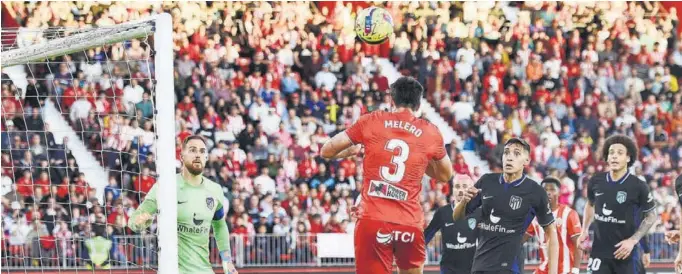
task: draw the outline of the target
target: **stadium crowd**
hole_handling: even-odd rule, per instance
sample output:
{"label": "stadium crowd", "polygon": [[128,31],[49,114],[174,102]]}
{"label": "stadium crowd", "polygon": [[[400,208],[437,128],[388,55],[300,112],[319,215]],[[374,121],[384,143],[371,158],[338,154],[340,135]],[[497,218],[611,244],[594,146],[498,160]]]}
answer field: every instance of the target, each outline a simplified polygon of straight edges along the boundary
{"label": "stadium crowd", "polygon": [[[209,3],[181,2],[149,4],[141,2],[112,2],[106,5],[87,2],[3,2],[22,28],[108,26],[165,11],[172,13],[175,45],[175,78],[177,153],[184,138],[195,133],[207,138],[211,155],[204,174],[222,185],[230,206],[227,222],[233,235],[243,235],[250,258],[268,261],[312,258],[314,238],[296,236],[327,232],[352,233],[355,221],[348,213],[362,181],[362,157],[328,162],[317,155],[324,142],[356,121],[362,114],[389,108],[388,81],[377,58],[388,58],[402,74],[414,76],[427,88],[426,97],[464,138],[463,144],[447,145],[456,172],[479,178],[482,169],[467,165],[457,148],[474,151],[498,171],[502,145],[509,137],[522,136],[534,146],[528,174],[535,179],[551,174],[562,179],[561,203],[571,205],[581,214],[586,201],[585,185],[590,175],[605,168],[599,152],[606,136],[620,132],[636,139],[642,153],[633,173],[650,181],[661,215],[653,233],[677,228],[679,219],[671,182],[682,170],[682,93],[677,80],[682,76],[682,46],[678,45],[676,12],[664,13],[658,2],[542,3],[446,3],[418,2],[385,4],[396,24],[395,36],[382,46],[356,42],[352,30],[353,6],[337,3],[331,8],[306,2],[215,2]],[[21,91],[3,74],[2,91],[2,176],[3,256],[36,258],[51,254],[74,258],[77,248],[72,239],[98,235],[113,239],[132,233],[125,226],[129,215],[155,182],[152,80],[153,63],[148,62],[153,41],[144,39],[67,55],[50,65],[32,64],[24,99],[13,96]],[[53,101],[110,174],[103,205],[99,203],[67,147],[57,142],[39,112],[46,99]],[[424,181],[423,208],[428,221],[436,208],[452,200],[451,182]],[[114,244],[110,256],[121,263],[131,259],[126,249]],[[39,43],[47,37],[18,33],[17,45]],[[267,233],[290,238],[272,249],[269,242],[258,237]],[[653,248],[652,258],[673,258],[664,248]]]}

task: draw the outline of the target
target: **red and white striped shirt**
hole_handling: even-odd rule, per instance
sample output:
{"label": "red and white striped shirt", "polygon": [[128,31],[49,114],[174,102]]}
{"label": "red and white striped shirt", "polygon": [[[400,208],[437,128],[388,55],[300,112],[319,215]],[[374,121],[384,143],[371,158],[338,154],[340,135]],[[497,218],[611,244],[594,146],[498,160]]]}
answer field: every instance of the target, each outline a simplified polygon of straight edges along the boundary
{"label": "red and white striped shirt", "polygon": [[[565,205],[560,204],[557,209],[553,212],[555,219],[556,229],[558,237],[559,247],[558,273],[570,273],[574,263],[574,259],[573,252],[576,247],[572,242],[572,238],[578,236],[581,232],[581,224],[577,212],[569,207]],[[541,245],[540,252],[540,258],[541,262],[534,273],[538,274],[544,274],[548,273],[548,249],[546,237],[542,227],[538,223],[536,218],[528,228],[526,233],[531,236],[536,236]]]}

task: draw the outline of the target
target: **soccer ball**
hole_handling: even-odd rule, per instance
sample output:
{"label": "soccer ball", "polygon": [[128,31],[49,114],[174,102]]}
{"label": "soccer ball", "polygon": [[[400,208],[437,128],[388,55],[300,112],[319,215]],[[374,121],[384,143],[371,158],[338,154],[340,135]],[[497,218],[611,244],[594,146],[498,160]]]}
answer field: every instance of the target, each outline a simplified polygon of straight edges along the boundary
{"label": "soccer ball", "polygon": [[381,44],[393,33],[394,29],[393,20],[390,14],[385,9],[376,7],[369,7],[358,12],[355,22],[355,27],[354,29],[357,36],[364,42],[371,44]]}

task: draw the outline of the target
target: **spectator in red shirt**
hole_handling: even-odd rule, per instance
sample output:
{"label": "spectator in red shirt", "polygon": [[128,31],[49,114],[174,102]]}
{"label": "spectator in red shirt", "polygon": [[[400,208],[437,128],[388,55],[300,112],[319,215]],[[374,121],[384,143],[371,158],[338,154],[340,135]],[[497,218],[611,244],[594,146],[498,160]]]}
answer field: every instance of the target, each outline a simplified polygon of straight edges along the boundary
{"label": "spectator in red shirt", "polygon": [[72,80],[72,85],[68,88],[66,89],[62,95],[62,103],[61,107],[65,109],[69,109],[72,104],[79,98],[84,95],[84,90],[83,92],[80,86],[80,82],[77,78]]}
{"label": "spectator in red shirt", "polygon": [[298,167],[299,177],[307,178],[311,178],[313,174],[317,174],[318,171],[317,164],[312,158],[311,153],[310,151],[306,151],[304,155],[305,155],[303,160],[299,163]]}
{"label": "spectator in red shirt", "polygon": [[125,220],[126,224],[127,223],[129,218],[125,211],[125,210],[122,203],[117,203],[114,207],[113,212],[110,213],[107,217],[107,224],[112,225],[116,224],[116,219],[118,216],[122,216]]}
{"label": "spectator in red shirt", "polygon": [[310,222],[310,233],[314,234],[321,233],[325,232],[325,228],[322,222],[321,216],[318,214],[314,214],[311,219]]}
{"label": "spectator in red shirt", "polygon": [[246,160],[244,164],[244,168],[246,171],[246,175],[250,177],[255,177],[258,173],[258,166],[256,162],[252,153],[248,151],[247,155]]}
{"label": "spectator in red shirt", "polygon": [[40,173],[39,177],[35,182],[36,188],[41,188],[43,193],[49,193],[50,187],[51,181],[50,183],[48,172],[46,171],[44,171]]}
{"label": "spectator in red shirt", "polygon": [[341,226],[341,225],[338,221],[337,216],[336,214],[332,214],[327,222],[326,227],[325,225],[324,232],[327,233],[345,233],[345,231]]}
{"label": "spectator in red shirt", "polygon": [[24,170],[21,177],[16,181],[16,192],[25,197],[29,197],[33,195],[34,189],[34,187],[30,170]]}
{"label": "spectator in red shirt", "polygon": [[134,185],[134,190],[138,192],[138,193],[145,194],[149,192],[152,186],[156,183],[156,179],[154,177],[150,176],[150,170],[148,167],[144,167],[142,171],[142,174],[136,178],[136,182]]}
{"label": "spectator in red shirt", "polygon": [[463,174],[470,175],[470,172],[469,167],[464,160],[463,156],[460,154],[458,154],[456,160],[453,166],[453,168],[454,172],[458,174]]}
{"label": "spectator in red shirt", "polygon": [[187,113],[189,113],[190,109],[194,108],[195,106],[188,95],[187,95],[183,97],[183,100],[176,105],[176,108],[181,111]]}
{"label": "spectator in red shirt", "polygon": [[379,91],[388,91],[389,85],[387,77],[382,74],[382,67],[378,66],[374,74],[373,81],[373,82],[377,84],[378,88],[376,89]]}

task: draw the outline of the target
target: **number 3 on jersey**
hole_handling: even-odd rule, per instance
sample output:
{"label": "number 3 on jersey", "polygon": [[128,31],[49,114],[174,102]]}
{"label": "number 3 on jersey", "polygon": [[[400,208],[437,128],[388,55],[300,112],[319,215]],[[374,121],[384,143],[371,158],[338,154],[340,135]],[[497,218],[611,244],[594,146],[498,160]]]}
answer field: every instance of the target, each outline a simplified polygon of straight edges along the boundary
{"label": "number 3 on jersey", "polygon": [[405,163],[408,158],[410,153],[408,144],[404,141],[399,139],[391,139],[385,144],[385,149],[393,153],[398,149],[398,154],[396,155],[394,154],[391,159],[391,164],[393,164],[395,170],[394,174],[390,172],[391,168],[388,166],[381,166],[380,170],[380,174],[383,179],[388,182],[397,183],[401,181],[405,173]]}

